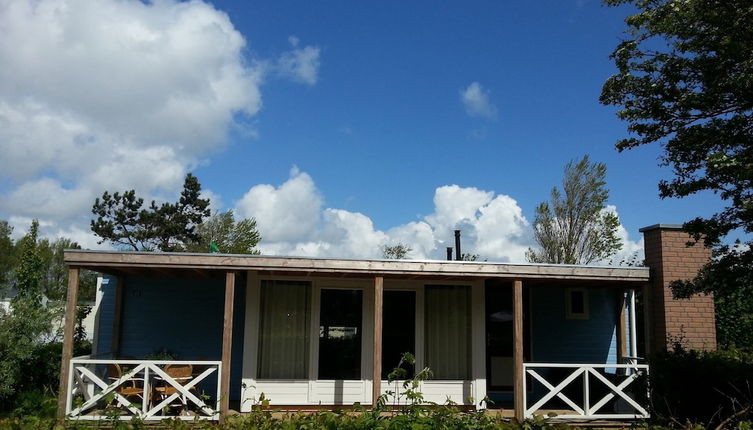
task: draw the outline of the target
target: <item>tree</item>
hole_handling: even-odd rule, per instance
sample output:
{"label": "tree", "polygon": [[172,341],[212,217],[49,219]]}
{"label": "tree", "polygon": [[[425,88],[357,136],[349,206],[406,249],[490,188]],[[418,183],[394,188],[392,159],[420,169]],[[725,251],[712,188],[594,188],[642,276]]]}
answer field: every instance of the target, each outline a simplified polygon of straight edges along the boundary
{"label": "tree", "polygon": [[461,256],[461,261],[480,261],[481,259],[480,255],[478,254],[466,253],[462,253]]}
{"label": "tree", "polygon": [[255,219],[242,219],[236,222],[232,209],[225,212],[216,214],[197,226],[197,232],[199,240],[188,245],[186,250],[190,252],[208,252],[213,243],[220,252],[232,254],[260,254],[259,250],[255,248],[261,239],[260,234],[257,229]]}
{"label": "tree", "polygon": [[[45,239],[38,240],[38,253],[41,259],[43,267],[43,277],[41,281],[43,294],[48,298],[52,300],[64,300],[67,292],[68,278],[69,271],[64,260],[64,250],[69,249],[81,249],[81,246],[76,242],[64,237],[60,237],[53,240]],[[95,298],[96,281],[97,275],[89,270],[81,270],[79,281],[79,300],[86,301],[93,301]]]}
{"label": "tree", "polygon": [[[629,136],[616,142],[619,151],[643,145],[658,144],[663,148],[661,164],[672,168],[675,177],[659,182],[659,196],[681,198],[701,192],[713,192],[720,197],[724,205],[723,209],[710,217],[699,217],[685,223],[684,227],[695,239],[713,247],[715,257],[694,281],[675,284],[675,293],[680,297],[699,292],[715,292],[718,306],[721,298],[747,298],[748,304],[739,308],[753,308],[753,253],[750,240],[743,246],[724,244],[724,239],[732,232],[753,233],[753,97],[753,8],[749,0],[688,0],[684,1],[608,0],[609,5],[634,4],[640,11],[626,19],[628,36],[611,54],[618,71],[605,82],[600,99],[603,104],[619,106],[618,117],[628,122]],[[730,276],[738,272],[745,276]]]}
{"label": "tree", "polygon": [[609,258],[622,248],[622,244],[617,235],[619,220],[613,212],[605,210],[605,204],[608,198],[608,191],[605,186],[606,166],[602,163],[591,163],[587,154],[579,162],[571,161],[565,166],[562,191],[554,187],[551,192],[550,202],[543,202],[537,206],[534,223],[534,238],[540,249],[529,248],[525,256],[529,262],[540,263],[573,264],[586,264]]}
{"label": "tree", "polygon": [[3,286],[5,286],[11,271],[14,265],[14,245],[11,238],[12,228],[7,221],[0,221],[0,291],[2,291]]}
{"label": "tree", "polygon": [[386,245],[382,247],[382,258],[387,259],[405,259],[408,253],[412,252],[412,247],[406,244],[399,242],[397,244],[391,245]]}
{"label": "tree", "polygon": [[36,359],[38,347],[44,340],[44,335],[50,335],[53,313],[42,303],[42,293],[43,265],[37,246],[38,222],[34,220],[27,235],[17,243],[18,253],[18,265],[15,271],[15,287],[17,291],[11,302],[11,311],[5,314],[0,307],[0,405],[7,402],[22,388],[24,383],[29,381],[29,375],[24,371],[29,363]]}
{"label": "tree", "polygon": [[144,199],[137,197],[134,190],[111,194],[105,191],[101,199],[97,197],[91,211],[97,218],[91,221],[91,230],[102,239],[98,243],[107,241],[117,245],[135,250],[144,250],[177,251],[184,250],[187,244],[199,241],[200,237],[196,231],[197,225],[201,224],[204,218],[210,215],[209,200],[200,198],[201,187],[196,177],[189,173],[185,178],[183,190],[178,201],[174,203],[165,202],[160,205],[153,201],[148,209],[142,209]]}

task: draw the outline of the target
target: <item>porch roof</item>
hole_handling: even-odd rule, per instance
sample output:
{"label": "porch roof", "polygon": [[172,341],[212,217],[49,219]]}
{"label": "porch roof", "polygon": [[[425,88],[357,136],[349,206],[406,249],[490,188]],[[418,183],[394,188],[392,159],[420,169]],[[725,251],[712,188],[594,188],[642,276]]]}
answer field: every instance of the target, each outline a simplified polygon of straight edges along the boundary
{"label": "porch roof", "polygon": [[649,269],[644,267],[623,267],[504,263],[431,260],[330,259],[320,258],[253,255],[177,253],[155,253],[149,252],[65,250],[65,261],[68,266],[115,274],[150,272],[166,274],[170,272],[191,272],[209,276],[227,271],[257,271],[263,273],[289,275],[360,277],[381,276],[388,278],[437,278],[450,279],[487,278],[533,280],[604,281],[622,283],[641,283],[649,281]]}

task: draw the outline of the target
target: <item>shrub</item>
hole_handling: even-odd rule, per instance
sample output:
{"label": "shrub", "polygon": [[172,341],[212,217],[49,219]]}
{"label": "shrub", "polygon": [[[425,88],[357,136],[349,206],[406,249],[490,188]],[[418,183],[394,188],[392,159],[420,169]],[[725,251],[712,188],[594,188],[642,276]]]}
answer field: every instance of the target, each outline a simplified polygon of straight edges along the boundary
{"label": "shrub", "polygon": [[753,353],[737,350],[715,351],[701,352],[692,350],[688,352],[679,347],[672,351],[657,353],[650,358],[650,380],[652,395],[651,403],[652,415],[658,424],[671,424],[683,426],[687,423],[701,423],[709,429],[722,424],[728,429],[738,421],[753,418]]}

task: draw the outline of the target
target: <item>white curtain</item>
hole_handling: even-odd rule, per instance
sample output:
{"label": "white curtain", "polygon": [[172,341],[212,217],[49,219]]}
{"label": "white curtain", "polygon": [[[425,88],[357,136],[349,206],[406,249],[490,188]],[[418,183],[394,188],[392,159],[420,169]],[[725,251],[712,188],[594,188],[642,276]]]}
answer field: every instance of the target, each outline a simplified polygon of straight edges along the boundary
{"label": "white curtain", "polygon": [[445,380],[470,380],[470,340],[471,330],[470,307],[470,286],[452,286],[428,285],[425,290],[425,311],[426,319],[425,334],[426,346],[425,350],[427,366],[433,371],[434,379]]}
{"label": "white curtain", "polygon": [[261,290],[261,315],[259,349],[259,358],[258,379],[306,379],[308,372],[309,321],[310,283],[297,281],[262,281]]}

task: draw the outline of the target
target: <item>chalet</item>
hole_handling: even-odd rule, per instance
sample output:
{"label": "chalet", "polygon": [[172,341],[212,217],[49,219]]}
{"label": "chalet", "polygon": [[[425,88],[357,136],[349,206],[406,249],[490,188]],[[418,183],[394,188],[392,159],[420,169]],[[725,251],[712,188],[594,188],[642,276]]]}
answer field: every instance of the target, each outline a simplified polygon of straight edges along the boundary
{"label": "chalet", "polygon": [[[98,419],[114,407],[125,420],[135,415],[149,421],[174,416],[184,419],[217,419],[232,409],[245,413],[264,403],[280,409],[301,410],[352,405],[371,405],[376,397],[402,388],[386,378],[406,351],[415,356],[415,364],[403,364],[407,377],[428,366],[434,375],[419,384],[426,402],[453,402],[468,408],[486,408],[492,400],[522,418],[544,410],[556,410],[561,418],[646,418],[644,377],[649,370],[638,353],[666,347],[667,339],[680,335],[693,348],[715,348],[713,302],[708,296],[674,301],[668,288],[670,280],[691,277],[710,256],[701,245],[687,247],[688,236],[675,225],[655,225],[644,229],[647,267],[613,267],[449,261],[357,260],[211,254],[65,251],[70,277],[59,405],[60,413],[74,419]],[[83,268],[107,274],[101,286],[93,355],[72,358],[72,311],[77,295],[78,272]],[[389,404],[405,401],[396,394],[388,398]],[[636,292],[643,298],[636,307]]]}

